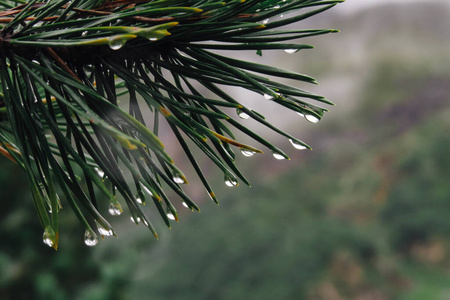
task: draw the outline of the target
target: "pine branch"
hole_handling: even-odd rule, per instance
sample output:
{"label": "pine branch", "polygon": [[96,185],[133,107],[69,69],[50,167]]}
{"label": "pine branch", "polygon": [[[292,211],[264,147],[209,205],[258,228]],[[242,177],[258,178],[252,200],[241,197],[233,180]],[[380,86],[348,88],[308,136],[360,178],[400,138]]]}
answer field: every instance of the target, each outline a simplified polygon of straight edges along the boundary
{"label": "pine branch", "polygon": [[[141,207],[146,198],[151,199],[169,228],[171,220],[179,221],[175,206],[164,191],[173,190],[184,205],[193,210],[200,209],[181,188],[188,180],[169,155],[158,136],[159,121],[166,120],[210,197],[217,202],[216,196],[190,147],[194,145],[218,167],[229,186],[236,186],[240,181],[250,185],[235,163],[235,151],[239,150],[247,157],[263,151],[245,142],[236,140],[233,131],[240,131],[272,152],[276,159],[289,159],[284,152],[227,113],[232,107],[241,119],[253,119],[289,139],[296,149],[311,149],[307,144],[271,124],[260,114],[242,104],[223,90],[223,86],[234,86],[260,94],[267,105],[281,105],[296,112],[312,122],[318,122],[327,110],[317,105],[333,104],[323,97],[271,80],[265,76],[286,78],[306,83],[316,83],[315,79],[303,74],[224,56],[211,50],[256,51],[284,49],[288,54],[313,47],[296,42],[301,38],[331,33],[337,30],[292,30],[284,27],[325,11],[342,1],[302,0],[232,1],[125,0],[109,1],[87,0],[41,2],[1,1],[0,26],[0,153],[26,171],[39,218],[44,229],[44,242],[57,249],[59,236],[58,213],[64,202],[69,204],[85,228],[85,242],[89,247],[98,243],[95,225],[101,236],[116,235],[103,213],[105,206],[112,216],[123,213],[121,201],[116,196],[120,194],[134,221],[144,223],[157,238],[156,231]],[[151,130],[142,111],[145,107],[153,113],[154,125]],[[127,98],[128,109],[118,105],[118,97]],[[212,93],[215,97],[205,97],[203,88]]]}

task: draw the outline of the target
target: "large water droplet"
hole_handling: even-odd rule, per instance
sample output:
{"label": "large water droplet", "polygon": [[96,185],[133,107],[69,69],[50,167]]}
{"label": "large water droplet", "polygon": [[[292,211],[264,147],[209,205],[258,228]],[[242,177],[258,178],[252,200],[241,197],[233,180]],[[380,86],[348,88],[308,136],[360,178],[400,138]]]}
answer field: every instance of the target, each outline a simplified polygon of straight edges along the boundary
{"label": "large water droplet", "polygon": [[175,217],[172,212],[168,212],[167,215],[167,217],[171,220],[175,220]]}
{"label": "large water droplet", "polygon": [[247,157],[250,157],[256,154],[256,152],[251,150],[245,149],[242,148],[241,151],[242,154]]}
{"label": "large water droplet", "polygon": [[238,108],[236,110],[237,115],[241,118],[244,119],[248,119],[250,116],[244,112],[242,111]]}
{"label": "large water droplet", "polygon": [[84,242],[87,246],[92,247],[98,244],[98,240],[97,236],[90,231],[86,229],[84,237]]}
{"label": "large water droplet", "polygon": [[284,160],[285,158],[284,156],[278,153],[274,152],[273,151],[273,156],[278,160]]}
{"label": "large water droplet", "polygon": [[299,49],[285,49],[284,51],[289,54],[291,54],[295,53],[299,51]]}
{"label": "large water droplet", "polygon": [[114,36],[109,38],[108,39],[108,43],[109,47],[113,50],[118,50],[123,47],[126,42],[126,40],[121,37]]}
{"label": "large water droplet", "polygon": [[97,228],[99,232],[102,236],[109,236],[113,235],[113,233],[112,229],[106,228],[104,227],[96,221],[95,223],[96,223]]}
{"label": "large water droplet", "polygon": [[189,208],[189,207],[186,202],[182,202],[182,204],[184,207]]}
{"label": "large water droplet", "polygon": [[54,244],[52,240],[48,237],[43,237],[43,242],[49,246],[49,247],[53,247],[53,243]]}
{"label": "large water droplet", "polygon": [[43,242],[50,247],[53,247],[54,245],[54,239],[53,241],[54,235],[53,230],[51,228],[47,228],[44,230],[43,237]]}
{"label": "large water droplet", "polygon": [[143,203],[141,199],[142,198],[136,197],[136,202],[140,204],[142,204]]}
{"label": "large water droplet", "polygon": [[263,24],[267,24],[269,21],[269,19],[265,19],[264,21],[263,19]]}
{"label": "large water droplet", "polygon": [[225,184],[229,187],[233,187],[238,185],[237,179],[236,181],[235,179],[230,177],[226,177],[225,180]]}
{"label": "large water droplet", "polygon": [[184,184],[186,183],[184,179],[179,175],[174,175],[173,177],[173,181],[176,183],[180,184]]}
{"label": "large water droplet", "polygon": [[111,202],[109,205],[109,209],[108,210],[109,214],[113,216],[117,216],[121,214],[121,212],[120,208],[118,208],[115,204]]}
{"label": "large water droplet", "polygon": [[306,120],[312,123],[315,123],[319,122],[320,119],[315,116],[310,114],[307,114],[304,116]]}
{"label": "large water droplet", "polygon": [[308,148],[307,147],[297,141],[293,140],[294,139],[289,139],[289,140],[293,146],[295,148],[299,150],[303,150]]}

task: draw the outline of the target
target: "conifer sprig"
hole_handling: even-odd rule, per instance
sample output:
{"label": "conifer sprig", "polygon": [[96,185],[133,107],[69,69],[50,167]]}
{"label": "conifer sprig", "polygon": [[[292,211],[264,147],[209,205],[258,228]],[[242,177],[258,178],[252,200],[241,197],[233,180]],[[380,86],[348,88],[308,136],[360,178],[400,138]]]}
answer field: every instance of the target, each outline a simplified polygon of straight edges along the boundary
{"label": "conifer sprig", "polygon": [[[46,1],[2,0],[0,4],[0,100],[0,153],[23,168],[27,174],[38,215],[44,230],[44,242],[57,249],[59,236],[58,213],[63,204],[69,204],[85,228],[85,243],[91,247],[99,241],[92,227],[96,226],[101,237],[115,234],[105,215],[106,210],[112,215],[121,215],[125,203],[135,223],[143,222],[157,238],[155,229],[141,207],[147,199],[152,201],[166,224],[178,219],[176,207],[165,191],[173,190],[184,205],[192,210],[200,209],[181,188],[188,180],[169,155],[159,137],[159,121],[167,122],[210,197],[217,202],[214,192],[196,159],[199,154],[190,149],[194,145],[223,172],[227,186],[236,186],[239,181],[250,185],[235,163],[235,150],[247,156],[262,152],[253,143],[268,149],[278,159],[289,158],[282,150],[248,128],[229,111],[232,107],[241,119],[251,118],[289,139],[296,149],[309,149],[308,145],[266,121],[264,117],[227,93],[224,87],[231,86],[249,90],[261,95],[264,105],[280,105],[296,112],[312,122],[319,121],[327,110],[320,105],[333,104],[323,97],[270,79],[266,76],[292,79],[304,83],[316,83],[315,79],[303,74],[226,56],[220,50],[242,51],[249,50],[261,55],[262,51],[282,49],[289,53],[313,47],[298,42],[300,38],[331,33],[337,30],[295,29],[284,27],[322,12],[343,1],[303,0],[232,0],[228,1],[194,0],[182,1],[174,0],[104,1],[100,0]],[[248,141],[236,141],[234,131],[240,131],[248,136]],[[152,119],[145,117],[145,110],[151,111]]]}

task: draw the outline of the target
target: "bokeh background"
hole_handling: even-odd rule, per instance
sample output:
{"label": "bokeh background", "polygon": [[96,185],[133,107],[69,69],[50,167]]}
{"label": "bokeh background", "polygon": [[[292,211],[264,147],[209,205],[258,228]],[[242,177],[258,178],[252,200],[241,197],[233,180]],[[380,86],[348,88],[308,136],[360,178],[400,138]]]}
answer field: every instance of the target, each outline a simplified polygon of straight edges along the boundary
{"label": "bokeh background", "polygon": [[[239,159],[244,173],[252,182],[252,187],[226,188],[220,174],[205,166],[221,202],[218,208],[192,180],[190,193],[202,209],[202,213],[193,213],[179,205],[181,223],[173,225],[172,230],[166,229],[157,216],[152,217],[161,237],[157,242],[144,226],[136,227],[125,213],[111,221],[119,237],[106,239],[93,248],[84,247],[83,230],[70,209],[62,210],[60,249],[56,252],[42,243],[42,231],[31,200],[24,173],[4,158],[0,158],[0,299],[226,299],[389,300],[450,299],[450,68],[450,4],[447,0],[427,1],[401,0],[349,0],[335,8],[299,24],[303,28],[338,28],[340,33],[306,40],[316,48],[294,54],[264,52],[262,58],[249,53],[250,58],[311,75],[319,79],[320,85],[304,88],[327,97],[336,104],[319,124],[308,123],[292,112],[262,107],[254,96],[243,96],[272,122],[302,139],[313,147],[314,151],[297,151],[287,141],[260,129],[291,156],[291,161],[277,161],[268,154]],[[173,150],[176,161],[183,161],[183,154]],[[167,136],[168,150],[174,142]]]}

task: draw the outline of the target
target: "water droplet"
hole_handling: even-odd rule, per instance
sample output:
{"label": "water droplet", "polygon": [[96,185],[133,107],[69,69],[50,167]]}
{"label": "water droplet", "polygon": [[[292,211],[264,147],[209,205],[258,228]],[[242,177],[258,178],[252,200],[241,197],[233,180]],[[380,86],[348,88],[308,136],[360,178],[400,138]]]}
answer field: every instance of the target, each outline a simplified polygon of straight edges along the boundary
{"label": "water droplet", "polygon": [[108,39],[108,43],[109,47],[113,50],[118,50],[123,47],[126,41],[126,40],[121,37],[114,36],[109,38]]}
{"label": "water droplet", "polygon": [[295,53],[299,51],[299,49],[285,49],[284,51],[289,54],[291,54]]}
{"label": "water droplet", "polygon": [[153,196],[153,193],[144,185],[142,185],[142,188],[151,196]]}
{"label": "water droplet", "polygon": [[304,114],[305,119],[310,122],[313,123],[315,123],[319,122],[320,119],[315,116],[310,114],[306,114],[305,116]]}
{"label": "water droplet", "polygon": [[293,140],[294,139],[289,139],[289,140],[293,146],[295,148],[299,150],[303,150],[308,148],[307,147],[297,141]]}
{"label": "water droplet", "polygon": [[179,50],[176,51],[182,56],[187,57],[189,56],[185,53]]}
{"label": "water droplet", "polygon": [[182,205],[187,208],[189,208],[186,202],[182,202]]}
{"label": "water droplet", "polygon": [[168,214],[167,212],[167,217],[171,220],[175,220],[175,216],[170,212]]}
{"label": "water droplet", "polygon": [[274,152],[273,151],[273,156],[278,160],[284,160],[285,158],[284,156],[278,153]]}
{"label": "water droplet", "polygon": [[[274,98],[274,96],[268,94],[264,94],[264,98],[268,100],[273,100]],[[276,95],[276,97],[278,97],[282,95],[279,93],[275,93]]]}
{"label": "water droplet", "polygon": [[304,117],[306,116],[302,113],[298,112],[296,113],[302,117]]}
{"label": "water droplet", "polygon": [[102,178],[104,177],[104,173],[101,169],[97,168],[94,168],[98,175]]}
{"label": "water droplet", "polygon": [[256,152],[251,150],[245,149],[241,149],[241,152],[244,156],[249,157],[253,156],[257,153]]}
{"label": "water droplet", "polygon": [[159,39],[155,37],[151,37],[150,39],[149,37],[149,41],[156,41]]}
{"label": "water droplet", "polygon": [[268,100],[272,100],[275,98],[273,96],[268,94],[264,94],[264,98]]}
{"label": "water droplet", "polygon": [[53,242],[50,238],[46,237],[44,237],[43,240],[43,242],[49,246],[49,247],[53,247]]}
{"label": "water droplet", "polygon": [[182,177],[178,175],[174,175],[173,180],[176,183],[180,184],[184,184],[186,183],[184,179]]}
{"label": "water droplet", "polygon": [[84,36],[86,36],[88,33],[88,31],[83,31],[81,35]]}
{"label": "water droplet", "polygon": [[95,221],[97,228],[99,232],[102,236],[109,236],[113,235],[113,233],[112,229],[106,228],[104,227],[96,221]]}
{"label": "water droplet", "polygon": [[269,21],[269,19],[265,19],[264,21],[263,19],[263,24],[267,24]]}
{"label": "water droplet", "polygon": [[141,199],[142,198],[137,197],[136,200],[137,203],[142,204],[143,203]]}
{"label": "water droplet", "polygon": [[278,9],[282,6],[279,5],[277,5],[272,8],[274,9]]}
{"label": "water droplet", "polygon": [[230,177],[226,177],[225,180],[225,184],[229,187],[233,187],[238,185],[237,179],[236,181],[235,179]]}
{"label": "water droplet", "polygon": [[54,245],[54,234],[53,230],[49,227],[48,227],[44,230],[43,237],[43,242],[50,247],[53,247]]}
{"label": "water droplet", "polygon": [[87,246],[92,247],[98,244],[98,239],[96,235],[90,231],[86,229],[84,237],[84,242]]}
{"label": "water droplet", "polygon": [[140,217],[136,217],[136,221],[133,217],[130,217],[131,221],[135,223],[135,224],[139,224],[141,222],[141,218]]}
{"label": "water droplet", "polygon": [[238,108],[236,110],[237,115],[241,118],[244,119],[248,119],[250,116],[244,112],[242,111]]}
{"label": "water droplet", "polygon": [[109,209],[108,210],[109,214],[113,216],[117,216],[121,214],[121,212],[120,208],[115,205],[115,204],[111,202],[109,205]]}

